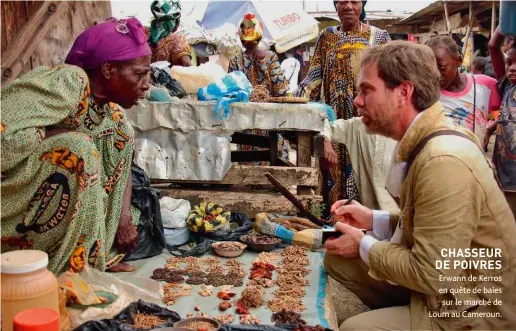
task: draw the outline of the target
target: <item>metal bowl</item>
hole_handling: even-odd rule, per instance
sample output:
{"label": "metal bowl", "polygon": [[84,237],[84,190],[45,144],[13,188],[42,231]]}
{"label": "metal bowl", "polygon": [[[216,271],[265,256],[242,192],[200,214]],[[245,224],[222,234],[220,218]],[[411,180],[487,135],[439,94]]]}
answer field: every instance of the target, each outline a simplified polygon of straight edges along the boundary
{"label": "metal bowl", "polygon": [[282,240],[278,238],[273,238],[278,240],[275,241],[277,242],[269,243],[253,243],[251,239],[250,241],[249,239],[251,235],[244,235],[239,237],[240,240],[247,245],[250,250],[256,252],[267,252],[271,251],[275,248],[282,242]]}
{"label": "metal bowl", "polygon": [[[230,241],[226,242],[217,242],[212,244],[212,247],[216,255],[223,257],[237,257],[241,255],[247,247],[247,245],[240,242],[234,241]],[[240,248],[236,250],[229,250],[221,248],[220,245],[223,243],[232,243],[239,246]]]}
{"label": "metal bowl", "polygon": [[174,323],[174,328],[182,328],[197,331],[193,329],[188,327],[192,322],[206,322],[212,324],[215,329],[215,330],[219,330],[221,328],[221,324],[216,320],[211,318],[201,317],[191,317]]}

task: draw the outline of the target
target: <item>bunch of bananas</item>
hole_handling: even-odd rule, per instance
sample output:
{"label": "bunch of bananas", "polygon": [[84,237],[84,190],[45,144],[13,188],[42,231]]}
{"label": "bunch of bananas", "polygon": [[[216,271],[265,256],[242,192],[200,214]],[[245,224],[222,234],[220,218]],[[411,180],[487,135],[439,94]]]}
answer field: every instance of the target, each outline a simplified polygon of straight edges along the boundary
{"label": "bunch of bananas", "polygon": [[204,203],[204,202],[197,206],[194,206],[191,210],[188,218],[186,222],[188,226],[191,231],[200,233],[207,232],[215,231],[220,227],[228,222],[231,214],[229,211],[225,212],[223,210],[220,206],[213,202],[208,203]]}

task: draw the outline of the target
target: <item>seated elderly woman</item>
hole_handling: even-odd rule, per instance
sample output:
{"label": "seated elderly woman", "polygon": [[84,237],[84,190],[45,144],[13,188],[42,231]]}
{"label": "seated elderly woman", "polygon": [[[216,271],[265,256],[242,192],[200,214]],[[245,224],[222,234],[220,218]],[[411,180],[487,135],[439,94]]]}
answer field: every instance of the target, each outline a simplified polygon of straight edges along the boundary
{"label": "seated elderly woman", "polygon": [[55,68],[39,67],[14,81],[2,90],[1,155],[2,172],[1,187],[1,232],[2,252],[23,249],[35,249],[47,252],[49,256],[49,269],[56,274],[66,271],[79,272],[86,264],[103,271],[133,271],[133,267],[120,262],[128,251],[134,248],[138,235],[132,219],[138,220],[136,212],[131,209],[131,180],[130,171],[133,149],[133,130],[116,104],[128,109],[145,97],[145,93],[149,88],[148,78],[151,54],[142,25],[136,18],[124,20],[112,19],[89,28],[77,38],[66,60],[66,64]]}

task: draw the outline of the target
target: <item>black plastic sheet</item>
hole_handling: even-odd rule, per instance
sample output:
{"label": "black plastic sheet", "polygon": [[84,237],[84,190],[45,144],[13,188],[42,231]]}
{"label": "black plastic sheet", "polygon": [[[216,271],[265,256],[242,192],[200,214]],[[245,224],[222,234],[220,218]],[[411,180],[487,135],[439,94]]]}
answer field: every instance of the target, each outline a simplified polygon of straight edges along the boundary
{"label": "black plastic sheet", "polygon": [[[230,324],[226,324],[221,327],[218,331],[287,331],[285,330],[293,331],[298,327],[295,325],[283,325],[279,326],[265,325],[246,325]],[[323,329],[326,331],[333,331],[330,329]]]}
{"label": "black plastic sheet", "polygon": [[248,234],[253,228],[253,223],[245,214],[237,212],[232,212],[228,222],[235,223],[238,225],[235,229],[219,230],[212,232],[208,232],[200,234],[191,233],[191,241],[195,246],[189,250],[180,248],[176,246],[171,246],[167,244],[167,248],[172,255],[185,257],[190,256],[200,256],[212,250],[211,244],[218,241],[238,241],[240,236]]}
{"label": "black plastic sheet", "polygon": [[166,245],[164,234],[164,229],[161,216],[159,200],[160,198],[160,191],[156,189],[151,188],[149,178],[143,169],[134,164],[131,169],[132,173],[132,205],[141,211],[137,229],[139,236],[137,245],[135,249],[125,256],[124,261],[131,261],[148,258],[161,254]]}
{"label": "black plastic sheet", "polygon": [[155,315],[167,321],[155,328],[171,327],[182,318],[175,312],[151,303],[148,303],[140,300],[132,303],[128,306],[120,313],[112,319],[106,319],[98,321],[90,321],[83,324],[73,331],[113,331],[117,330],[124,331],[142,331],[145,329],[139,329],[132,326],[136,314],[138,313]]}

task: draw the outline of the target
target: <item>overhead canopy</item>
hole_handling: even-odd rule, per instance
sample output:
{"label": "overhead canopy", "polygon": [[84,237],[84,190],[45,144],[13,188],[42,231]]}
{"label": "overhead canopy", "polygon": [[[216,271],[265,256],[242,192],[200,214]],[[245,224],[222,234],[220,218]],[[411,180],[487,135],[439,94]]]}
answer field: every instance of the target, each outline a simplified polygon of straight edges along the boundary
{"label": "overhead canopy", "polygon": [[273,41],[277,52],[282,53],[303,43],[310,41],[318,36],[318,22],[310,15],[305,12],[301,9],[296,9],[292,4],[275,2],[239,1],[211,0],[208,4],[206,11],[201,22],[203,27],[208,30],[215,29],[227,23],[237,26],[244,14],[248,12],[255,13],[257,17],[262,23],[264,27],[264,33],[263,38]]}

